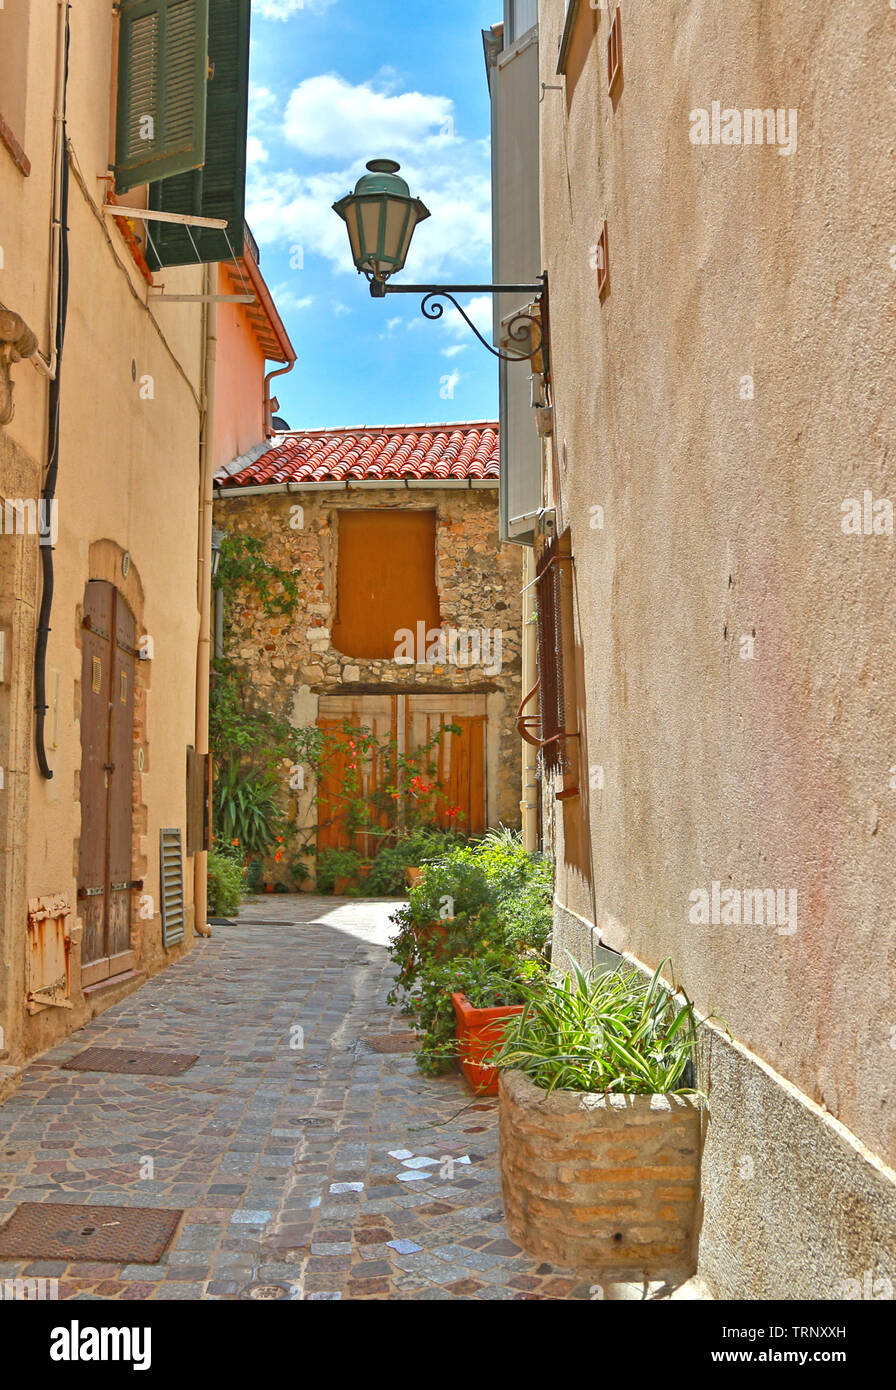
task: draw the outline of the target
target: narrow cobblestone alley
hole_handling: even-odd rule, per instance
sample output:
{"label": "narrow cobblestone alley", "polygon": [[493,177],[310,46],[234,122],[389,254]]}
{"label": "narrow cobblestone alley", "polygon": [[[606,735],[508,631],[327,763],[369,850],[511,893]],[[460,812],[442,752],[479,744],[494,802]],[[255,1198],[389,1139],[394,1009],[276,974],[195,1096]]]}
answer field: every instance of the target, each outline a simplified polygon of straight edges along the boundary
{"label": "narrow cobblestone alley", "polygon": [[[178,1233],[158,1265],[122,1265],[38,1261],[0,1262],[0,1277],[58,1277],[60,1298],[176,1299],[261,1297],[401,1299],[589,1299],[583,1276],[537,1264],[506,1239],[497,1166],[497,1106],[492,1099],[476,1100],[459,1076],[423,1079],[407,1049],[411,1037],[397,1011],[385,1005],[392,969],[386,952],[392,903],[269,896],[246,905],[237,925],[221,925],[188,956],[28,1067],[19,1091],[0,1110],[0,1222],[24,1201],[186,1209]],[[65,1064],[91,1045],[199,1053],[197,1062],[180,1075],[165,1077],[65,1070]]]}

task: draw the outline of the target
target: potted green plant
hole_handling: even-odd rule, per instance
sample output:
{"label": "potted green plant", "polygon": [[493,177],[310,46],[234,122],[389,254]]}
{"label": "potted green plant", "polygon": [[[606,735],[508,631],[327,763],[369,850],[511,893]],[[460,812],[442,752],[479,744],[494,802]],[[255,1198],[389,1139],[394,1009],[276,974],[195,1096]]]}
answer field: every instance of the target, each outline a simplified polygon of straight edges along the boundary
{"label": "potted green plant", "polygon": [[683,1278],[694,1272],[703,1100],[694,1083],[693,1053],[699,1032],[690,1000],[678,998],[660,979],[665,960],[649,982],[636,970],[623,967],[588,975],[573,961],[570,975],[549,980],[527,994],[524,1010],[504,1024],[504,1039],[489,1059],[500,1071],[499,1110],[502,1185],[509,1235],[526,1251],[557,1266],[589,1269],[611,1279],[656,1277]]}
{"label": "potted green plant", "polygon": [[400,971],[390,1001],[401,1002],[406,1014],[413,1019],[422,1043],[417,1054],[417,1066],[427,1074],[438,1074],[457,1061],[474,1090],[484,1094],[495,1089],[497,1076],[483,1061],[498,1039],[499,1020],[520,1009],[526,996],[523,988],[545,974],[548,965],[544,949],[551,923],[551,868],[547,862],[526,853],[517,834],[503,831],[488,835],[476,844],[456,844],[443,856],[427,864],[422,880],[411,892],[408,904],[392,915],[398,929],[389,950]]}
{"label": "potted green plant", "polygon": [[354,850],[328,847],[320,852],[317,862],[317,890],[322,893],[332,893],[336,896],[344,895],[349,885],[356,880],[362,857]]}

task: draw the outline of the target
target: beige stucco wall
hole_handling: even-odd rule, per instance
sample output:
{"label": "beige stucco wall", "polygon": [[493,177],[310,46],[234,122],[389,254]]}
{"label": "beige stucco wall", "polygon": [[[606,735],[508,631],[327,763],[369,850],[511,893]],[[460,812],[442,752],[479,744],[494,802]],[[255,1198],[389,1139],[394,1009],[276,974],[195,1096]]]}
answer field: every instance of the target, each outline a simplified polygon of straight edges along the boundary
{"label": "beige stucco wall", "polygon": [[[133,897],[133,935],[138,967],[151,972],[190,947],[192,936],[192,860],[185,857],[186,943],[166,953],[160,943],[158,842],[161,826],[185,826],[185,750],[194,735],[196,641],[198,629],[196,570],[202,327],[202,307],[196,304],[147,304],[147,288],[115,223],[100,214],[108,156],[113,13],[104,0],[88,0],[72,9],[68,132],[72,148],[69,212],[70,288],[62,384],[55,589],[47,663],[49,676],[48,752],[54,778],[45,781],[34,767],[31,678],[36,620],[38,540],[0,536],[0,546],[21,545],[24,569],[2,601],[15,607],[22,682],[0,693],[8,705],[0,730],[11,730],[1,755],[23,786],[5,844],[8,879],[0,941],[0,1015],[12,1059],[48,1045],[106,1002],[83,999],[78,979],[78,947],[74,954],[71,1012],[51,1007],[32,1017],[25,1011],[24,957],[28,899],[62,893],[76,909],[77,841],[80,829],[79,610],[89,578],[110,579],[129,598],[138,618],[138,634],[152,637],[154,658],[138,667],[138,721],[134,751],[135,852],[131,870],[154,900],[155,917],[140,921]],[[28,85],[24,146],[32,169],[26,178],[0,147],[0,206],[3,210],[0,299],[34,329],[47,356],[53,88],[57,6],[48,3],[32,10],[25,77]],[[13,366],[16,413],[0,436],[0,496],[34,496],[46,459],[47,380],[27,361]],[[203,270],[192,268],[163,273],[168,290],[201,291]],[[127,581],[120,570],[124,552],[132,559]],[[23,493],[23,470],[33,472],[30,490]],[[137,771],[138,745],[144,750],[144,772]]]}
{"label": "beige stucco wall", "polygon": [[[894,234],[896,202],[885,113],[892,99],[887,66],[896,17],[885,5],[868,7],[671,0],[667,5],[623,4],[624,86],[614,106],[607,92],[606,11],[572,96],[547,90],[541,107],[543,246],[550,282],[555,433],[548,459],[551,495],[574,540],[586,763],[592,772],[581,809],[590,839],[594,878],[564,863],[574,825],[555,818],[559,901],[601,930],[606,943],[654,965],[667,954],[701,1010],[723,1014],[738,1041],[891,1164],[896,1160],[896,1115],[891,1104],[896,954],[891,903],[896,834],[892,719],[896,684],[891,604],[894,538],[843,534],[844,498],[893,498]],[[691,111],[768,106],[798,111],[797,151],[691,144]],[[723,889],[774,888],[797,893],[797,928],[690,923],[690,894],[715,882]],[[547,0],[540,6],[542,79],[551,84],[565,4]],[[715,1217],[750,1210],[749,1186],[731,1169],[714,1174]],[[609,229],[610,293],[599,303],[593,251],[605,218]],[[561,913],[558,945],[588,937]]]}

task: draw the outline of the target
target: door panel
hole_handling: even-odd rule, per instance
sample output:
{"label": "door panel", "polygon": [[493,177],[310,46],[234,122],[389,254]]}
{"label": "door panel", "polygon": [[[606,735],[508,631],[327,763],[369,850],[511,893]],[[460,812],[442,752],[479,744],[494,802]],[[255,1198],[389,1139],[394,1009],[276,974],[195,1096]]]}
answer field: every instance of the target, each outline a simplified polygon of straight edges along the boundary
{"label": "door panel", "polygon": [[112,674],[110,706],[109,763],[109,857],[110,903],[109,956],[116,956],[130,949],[130,939],[133,724],[135,660],[134,653],[135,621],[127,606],[119,596],[116,606],[116,632],[111,664]]}
{"label": "door panel", "polygon": [[79,911],[84,921],[81,982],[83,986],[130,968],[133,963],[130,934],[133,721],[135,657],[134,652],[135,621],[126,604],[110,583],[92,580],[86,585],[82,637],[81,775],[80,780],[81,821],[78,882]]}
{"label": "door panel", "polygon": [[[481,695],[426,695],[406,694],[390,696],[324,696],[320,700],[318,727],[338,736],[346,719],[354,726],[372,729],[381,740],[391,736],[407,755],[427,744],[439,730],[451,724],[461,727],[461,734],[446,734],[431,754],[437,780],[445,792],[438,809],[437,823],[444,827],[456,826],[469,834],[480,834],[486,827],[485,697]],[[318,849],[352,847],[367,855],[375,853],[377,836],[349,833],[340,815],[345,803],[340,794],[351,751],[345,745],[338,747],[318,785]],[[367,766],[363,771],[363,786],[366,792],[393,779],[391,768]],[[458,806],[463,818],[446,814],[451,806]],[[381,819],[384,826],[389,819],[385,814]]]}

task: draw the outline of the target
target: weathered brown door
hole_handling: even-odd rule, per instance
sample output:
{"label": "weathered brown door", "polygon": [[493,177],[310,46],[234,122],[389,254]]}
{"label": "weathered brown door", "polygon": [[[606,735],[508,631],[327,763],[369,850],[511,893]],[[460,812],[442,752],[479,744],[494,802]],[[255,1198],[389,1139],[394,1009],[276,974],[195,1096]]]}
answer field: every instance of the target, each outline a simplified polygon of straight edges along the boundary
{"label": "weathered brown door", "polygon": [[114,586],[105,581],[91,581],[86,585],[82,637],[81,775],[80,779],[81,825],[78,884],[79,910],[84,922],[81,984],[87,985],[131,969],[134,962],[130,936],[133,727],[135,655],[135,618]]}

